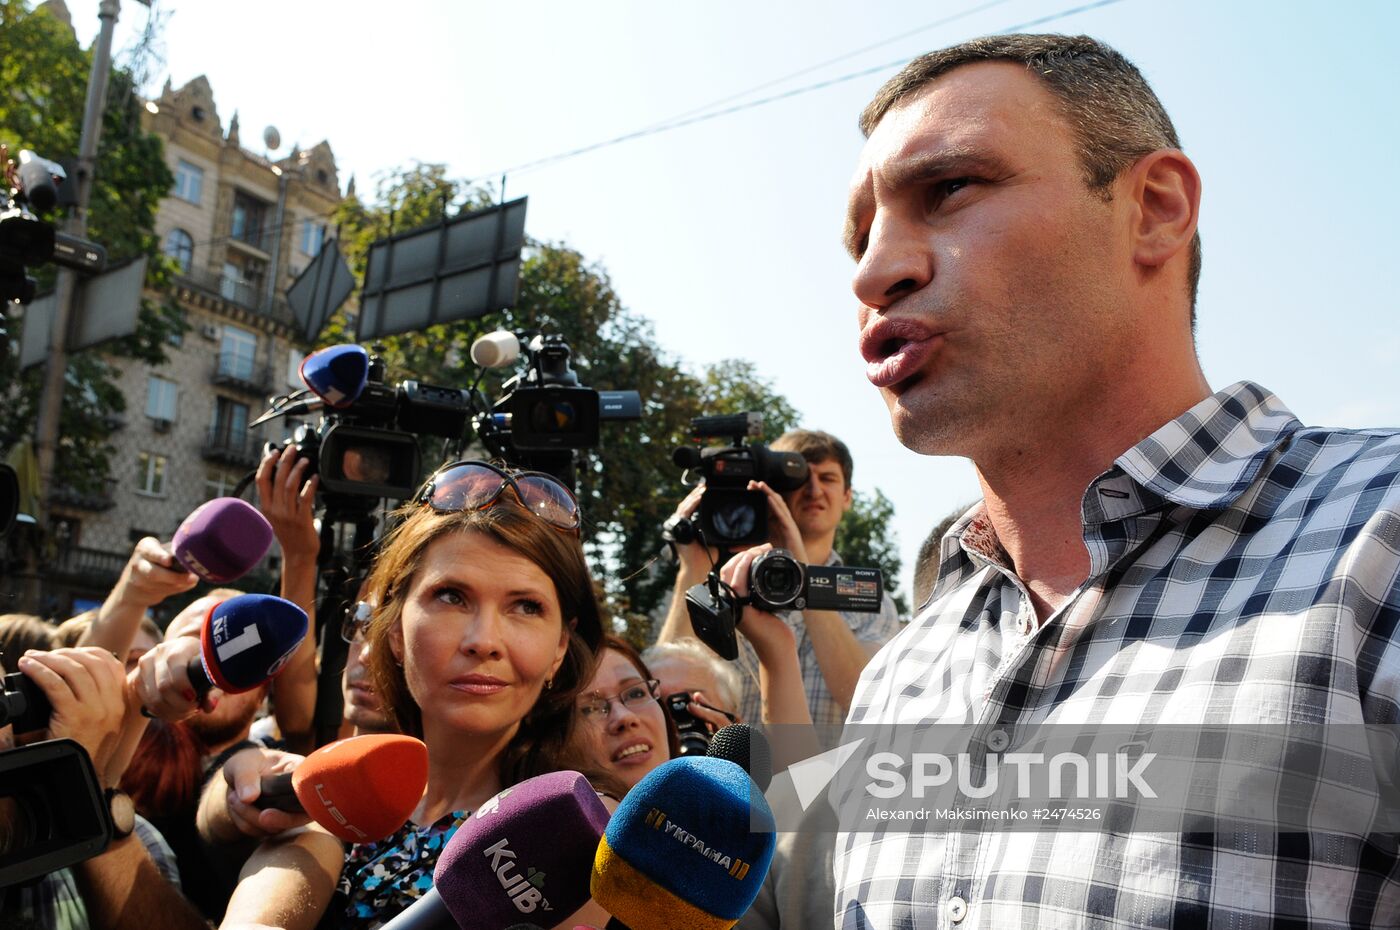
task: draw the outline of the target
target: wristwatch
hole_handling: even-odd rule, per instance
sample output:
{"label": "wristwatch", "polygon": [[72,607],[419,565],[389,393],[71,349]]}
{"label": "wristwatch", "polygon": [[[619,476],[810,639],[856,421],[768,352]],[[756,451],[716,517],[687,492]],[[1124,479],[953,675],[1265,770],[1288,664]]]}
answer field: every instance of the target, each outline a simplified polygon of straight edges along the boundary
{"label": "wristwatch", "polygon": [[125,792],[118,788],[110,787],[104,793],[108,806],[110,818],[113,826],[113,840],[123,839],[131,835],[135,828],[136,810],[132,798]]}

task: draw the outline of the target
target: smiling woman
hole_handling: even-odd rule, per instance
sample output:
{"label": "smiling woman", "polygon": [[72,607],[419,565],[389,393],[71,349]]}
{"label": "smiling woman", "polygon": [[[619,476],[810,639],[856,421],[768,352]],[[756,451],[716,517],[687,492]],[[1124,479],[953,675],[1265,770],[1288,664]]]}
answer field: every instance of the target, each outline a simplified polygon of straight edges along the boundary
{"label": "smiling woman", "polygon": [[579,768],[599,775],[594,781],[620,797],[660,764],[681,755],[675,723],[660,702],[659,684],[635,649],[624,640],[609,634],[605,639],[595,675],[576,701],[580,725],[576,732],[576,744],[583,763]]}
{"label": "smiling woman", "polygon": [[368,584],[367,599],[377,605],[366,632],[370,671],[384,710],[403,733],[422,738],[429,751],[429,778],[423,798],[408,822],[391,837],[346,849],[330,835],[315,829],[265,844],[251,859],[225,918],[226,925],[251,923],[292,928],[320,926],[374,928],[391,919],[430,888],[438,851],[477,807],[502,789],[533,776],[566,767],[577,699],[592,676],[603,633],[597,602],[578,536],[546,521],[506,493],[482,509],[442,510],[436,506],[408,505],[403,522],[387,537]]}

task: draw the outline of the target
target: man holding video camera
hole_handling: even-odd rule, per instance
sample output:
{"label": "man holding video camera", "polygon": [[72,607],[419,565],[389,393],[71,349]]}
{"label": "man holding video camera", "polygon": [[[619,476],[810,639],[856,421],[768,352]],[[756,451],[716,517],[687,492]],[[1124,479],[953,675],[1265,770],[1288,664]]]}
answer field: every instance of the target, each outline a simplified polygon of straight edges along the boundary
{"label": "man holding video camera", "polygon": [[[772,444],[772,451],[799,453],[808,465],[807,480],[797,489],[782,496],[759,481],[750,486],[765,492],[769,503],[770,541],[774,547],[789,550],[800,563],[815,565],[841,564],[832,544],[843,515],[852,507],[852,458],[845,444],[827,432],[798,429],[788,431]],[[862,669],[879,648],[899,631],[899,618],[891,598],[885,594],[879,613],[854,613],[814,610],[788,612],[785,619],[794,630],[811,717],[815,725],[841,725]],[[716,555],[698,543],[676,544],[679,566],[671,605],[657,640],[664,643],[695,635],[685,604],[685,591],[707,579]],[[751,647],[742,638],[738,662],[743,673],[739,711],[743,720],[763,720],[758,681],[758,663]],[[676,516],[689,518],[699,509],[704,487],[693,490],[679,505]]]}

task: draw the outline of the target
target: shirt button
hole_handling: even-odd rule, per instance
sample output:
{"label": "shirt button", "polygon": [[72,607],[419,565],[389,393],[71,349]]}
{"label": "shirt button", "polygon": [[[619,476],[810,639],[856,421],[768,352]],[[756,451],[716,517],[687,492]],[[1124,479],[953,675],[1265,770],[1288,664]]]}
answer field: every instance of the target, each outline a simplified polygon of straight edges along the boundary
{"label": "shirt button", "polygon": [[968,906],[966,901],[961,896],[955,896],[946,903],[946,912],[950,920],[955,923],[959,923],[967,916]]}
{"label": "shirt button", "polygon": [[1002,752],[1010,745],[1010,736],[1003,730],[998,729],[990,733],[988,739],[988,748],[995,752]]}
{"label": "shirt button", "polygon": [[1025,616],[1020,616],[1016,623],[1017,632],[1023,635],[1028,633],[1030,627],[1029,622]]}

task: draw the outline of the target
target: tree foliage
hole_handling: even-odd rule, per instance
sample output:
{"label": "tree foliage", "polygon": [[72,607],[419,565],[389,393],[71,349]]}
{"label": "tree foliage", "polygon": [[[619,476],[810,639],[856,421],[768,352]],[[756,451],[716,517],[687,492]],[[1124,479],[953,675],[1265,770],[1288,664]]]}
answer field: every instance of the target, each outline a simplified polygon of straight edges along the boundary
{"label": "tree foliage", "polygon": [[[0,137],[14,153],[25,147],[53,160],[77,155],[91,56],[79,46],[71,29],[44,10],[32,11],[24,0],[0,0]],[[156,212],[174,180],[164,160],[161,139],[141,129],[139,101],[129,72],[115,66],[110,74],[102,133],[88,215],[87,236],[107,248],[109,269],[144,255],[148,257],[147,288],[168,296],[174,265],[161,255],[154,230]],[[69,356],[54,483],[87,491],[96,491],[110,470],[112,449],[108,441],[126,406],[107,355],[134,358],[156,366],[165,362],[165,340],[183,329],[178,308],[169,296],[143,301],[136,334],[101,347]],[[14,355],[0,355],[0,449],[33,436],[43,378],[41,366],[19,373]],[[53,285],[55,270],[48,266],[31,270],[42,290]],[[43,219],[56,223],[63,218],[54,214]]]}

